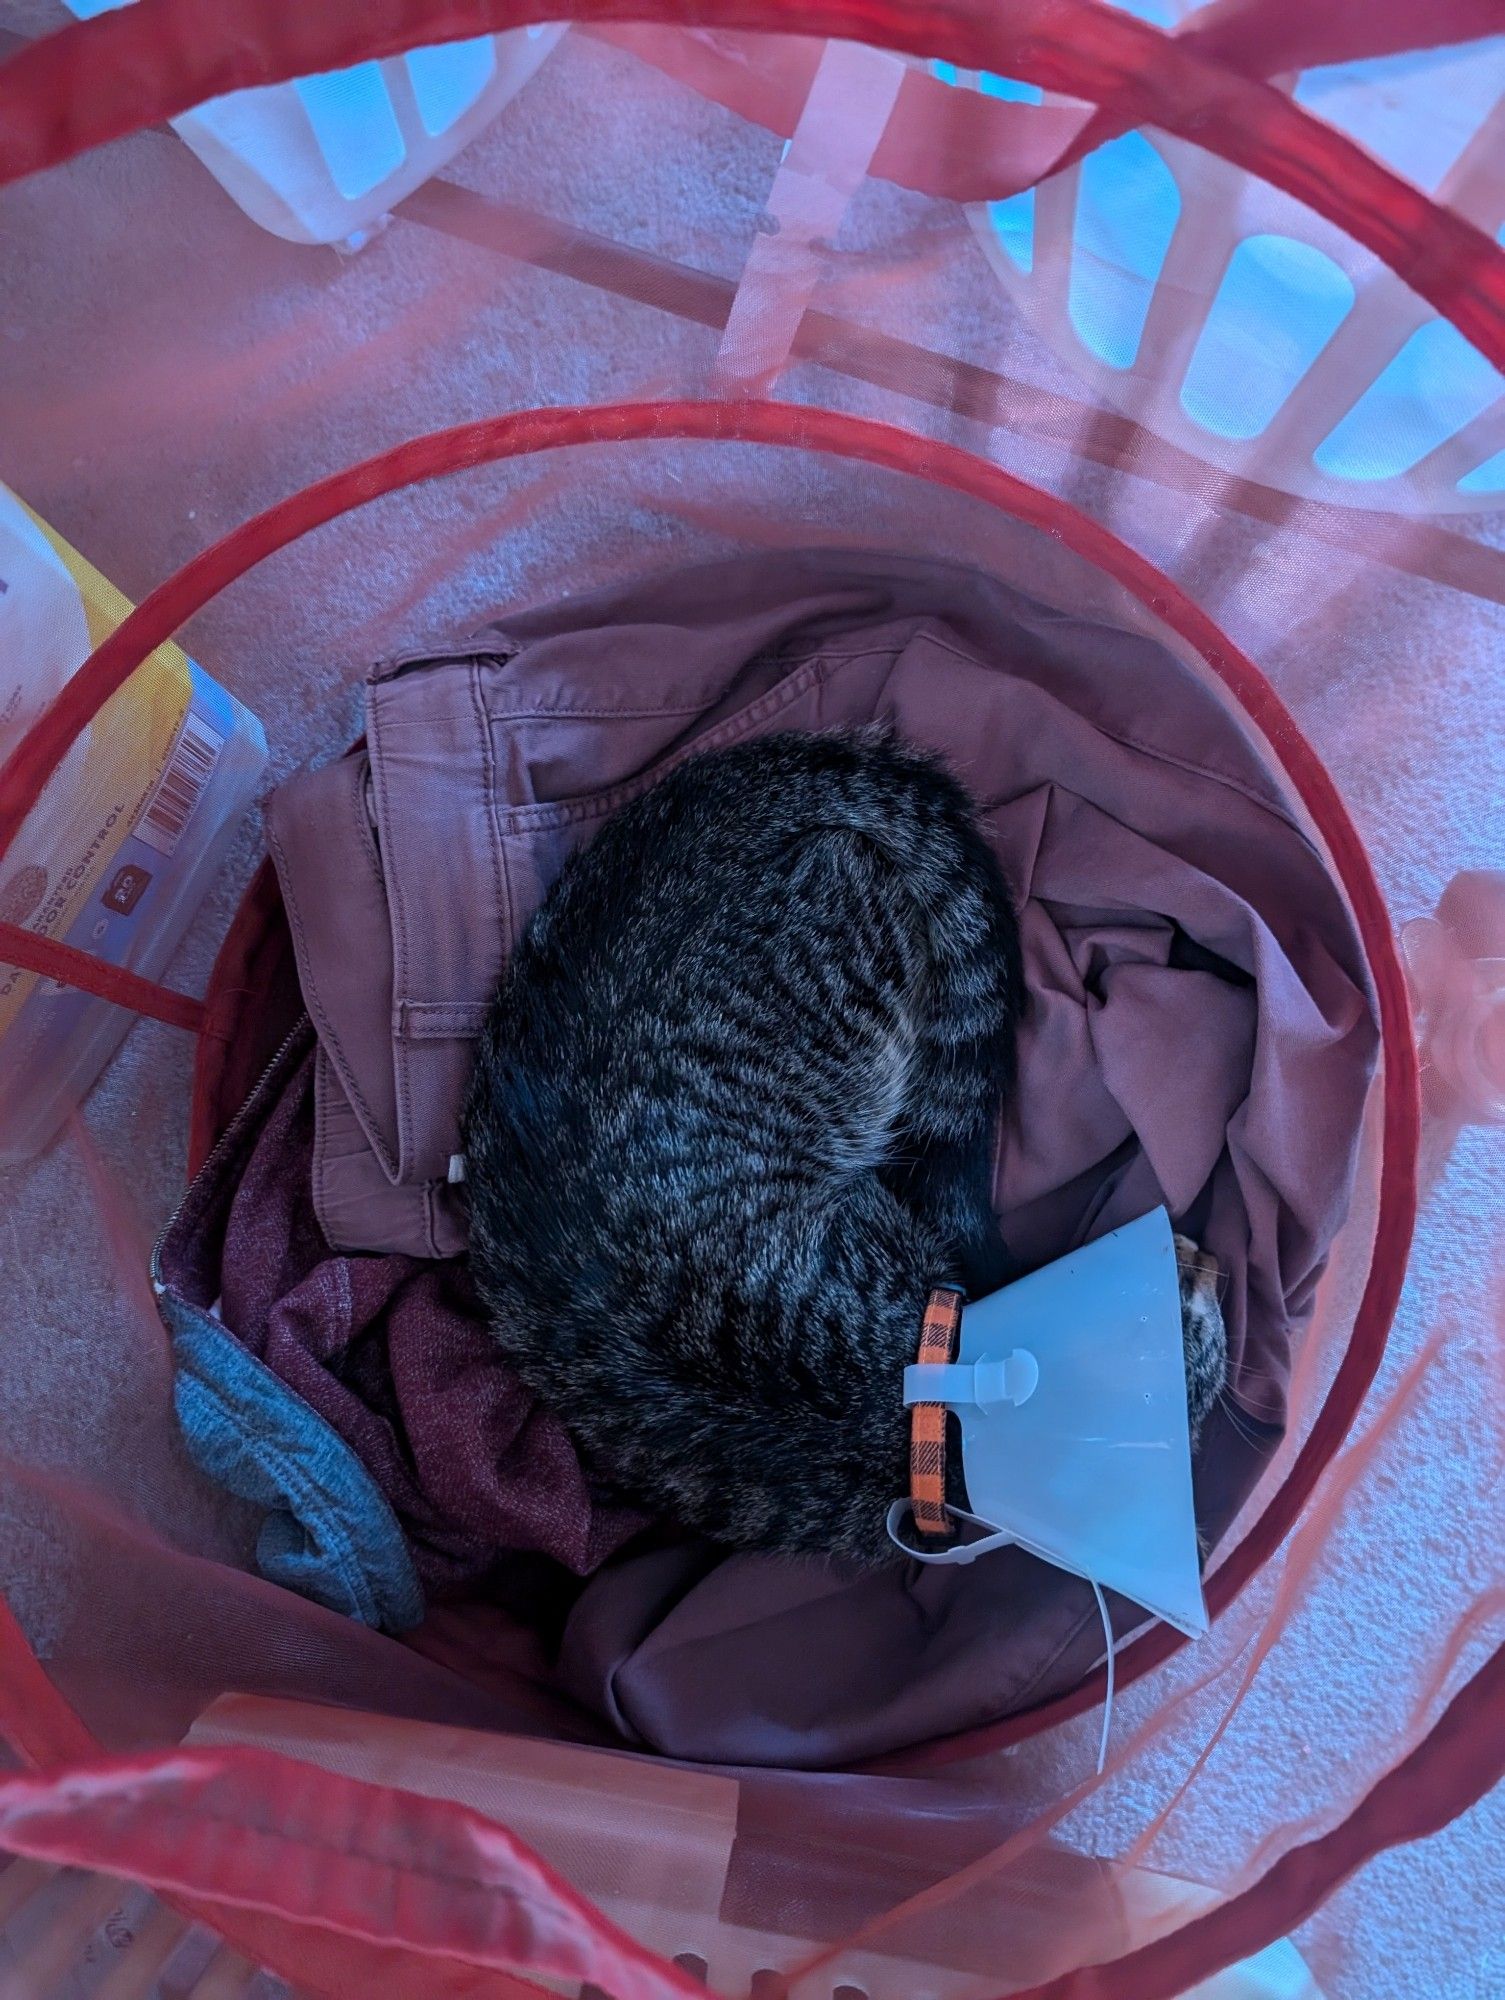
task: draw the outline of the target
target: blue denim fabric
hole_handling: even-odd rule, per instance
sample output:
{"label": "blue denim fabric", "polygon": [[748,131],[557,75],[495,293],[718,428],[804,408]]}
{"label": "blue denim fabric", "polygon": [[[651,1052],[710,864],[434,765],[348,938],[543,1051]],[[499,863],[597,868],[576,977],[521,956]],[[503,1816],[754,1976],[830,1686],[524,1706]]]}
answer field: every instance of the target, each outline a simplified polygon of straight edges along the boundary
{"label": "blue denim fabric", "polygon": [[258,1539],[257,1564],[266,1578],[371,1627],[397,1633],[418,1624],[423,1616],[423,1598],[402,1532],[392,1509],[357,1457],[330,1426],[209,1314],[165,1288],[158,1293],[159,1310],[173,1340],[176,1365],[175,1401],[178,1420],[192,1458],[205,1473],[241,1498],[269,1510]]}

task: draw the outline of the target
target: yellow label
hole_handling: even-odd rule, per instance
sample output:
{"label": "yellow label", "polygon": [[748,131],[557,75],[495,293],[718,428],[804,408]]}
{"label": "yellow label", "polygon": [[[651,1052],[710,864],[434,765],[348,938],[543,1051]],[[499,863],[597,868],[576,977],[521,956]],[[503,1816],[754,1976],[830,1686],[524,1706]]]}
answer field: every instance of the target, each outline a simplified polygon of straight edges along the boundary
{"label": "yellow label", "polygon": [[[177,645],[168,641],[154,651],[97,714],[54,774],[0,866],[0,915],[50,939],[65,936],[96,889],[116,852],[132,830],[164,772],[189,706],[190,678],[188,659]],[[97,647],[133,608],[127,599],[29,508],[25,510],[70,574],[82,600],[91,646]],[[37,975],[0,964],[0,1035],[5,1032],[36,985]],[[0,503],[13,498],[0,487]]]}

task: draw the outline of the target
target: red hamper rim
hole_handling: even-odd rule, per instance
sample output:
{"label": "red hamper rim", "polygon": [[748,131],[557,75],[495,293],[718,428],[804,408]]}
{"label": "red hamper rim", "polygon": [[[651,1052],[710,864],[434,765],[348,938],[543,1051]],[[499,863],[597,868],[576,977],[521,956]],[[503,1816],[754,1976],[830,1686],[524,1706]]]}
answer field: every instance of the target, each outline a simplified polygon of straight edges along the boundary
{"label": "red hamper rim", "polygon": [[[1260,732],[1318,829],[1354,914],[1377,994],[1384,1069],[1379,1203],[1369,1272],[1344,1359],[1308,1436],[1258,1521],[1207,1583],[1208,1612],[1215,1619],[1278,1548],[1349,1429],[1377,1370],[1402,1284],[1416,1211],[1419,1075],[1406,983],[1385,904],[1359,837],[1330,777],[1268,681],[1181,589],[1100,525],[1059,499],[960,449],[869,420],[788,404],[671,402],[524,411],[420,436],[304,488],[228,533],[152,591],[99,646],[0,769],[0,857],[78,733],[145,658],[226,585],[309,530],[389,492],[447,474],[571,444],[660,440],[750,443],[826,452],[941,484],[1046,532],[1114,578],[1194,649]],[[882,1766],[915,1770],[1003,1747],[1096,1706],[1107,1678],[1102,1668],[1065,1696],[994,1725],[917,1746]],[[151,1006],[113,990],[116,972],[70,947],[47,945],[47,971],[87,990],[180,1023],[186,996],[134,982],[153,996]],[[1129,1685],[1187,1643],[1168,1626],[1156,1625],[1124,1648],[1115,1664],[1119,1685]],[[42,942],[15,925],[0,925],[0,951],[14,963],[35,968]]]}

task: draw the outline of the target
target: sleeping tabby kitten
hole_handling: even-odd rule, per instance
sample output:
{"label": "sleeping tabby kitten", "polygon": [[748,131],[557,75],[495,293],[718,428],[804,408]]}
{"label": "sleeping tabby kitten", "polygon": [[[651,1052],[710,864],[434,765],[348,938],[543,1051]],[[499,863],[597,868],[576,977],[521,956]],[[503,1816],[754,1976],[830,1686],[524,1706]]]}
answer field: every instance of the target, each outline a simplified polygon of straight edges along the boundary
{"label": "sleeping tabby kitten", "polygon": [[[505,1355],[572,1430],[600,1475],[664,1517],[736,1547],[831,1554],[870,1566],[899,1559],[884,1531],[888,1504],[907,1489],[908,1418],[899,1393],[931,1287],[950,1282],[979,1297],[1011,1276],[990,1204],[992,1134],[1015,1074],[1015,1026],[1024,999],[1017,925],[1003,881],[960,786],[931,759],[872,731],[779,735],[692,758],[618,815],[566,867],[512,957],[481,1039],[465,1129],[473,1271]],[[1182,1260],[1192,1422],[1200,1423],[1221,1384],[1224,1346],[1211,1260]]]}

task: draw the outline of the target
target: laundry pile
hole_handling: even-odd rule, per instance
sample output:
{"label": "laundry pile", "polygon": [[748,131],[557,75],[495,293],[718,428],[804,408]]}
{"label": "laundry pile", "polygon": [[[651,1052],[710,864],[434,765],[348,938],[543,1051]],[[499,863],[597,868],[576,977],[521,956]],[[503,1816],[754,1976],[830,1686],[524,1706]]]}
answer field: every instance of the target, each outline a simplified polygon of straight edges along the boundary
{"label": "laundry pile", "polygon": [[[1283,1433],[1290,1353],[1347,1202],[1377,1035],[1360,949],[1341,894],[1251,740],[1191,671],[1146,637],[1061,615],[971,570],[827,552],[711,564],[525,614],[372,675],[363,743],[275,796],[267,828],[307,1016],[198,1180],[158,1254],[163,1309],[175,1338],[181,1423],[200,1464],[267,1511],[259,1554],[265,1572],[368,1622],[403,1631],[440,1600],[536,1607],[558,1687],[624,1741],[694,1758],[795,1765],[843,1762],[995,1719],[1077,1682],[1102,1643],[1088,1586],[1009,1549],[961,1574],[903,1565],[881,1575],[727,1552],[647,1522],[600,1482],[492,1347],[467,1278],[459,1126],[472,1045],[502,962],[573,848],[686,754],[769,732],[891,719],[903,737],[944,757],[971,792],[1021,908],[1029,993],[1018,1103],[998,1134],[994,1204],[1013,1255],[1038,1265],[1163,1203],[1225,1272],[1231,1407],[1214,1413],[1198,1464],[1198,1519],[1214,1538],[1230,1522]],[[1143,1614],[1116,1603],[1120,1631]]]}

